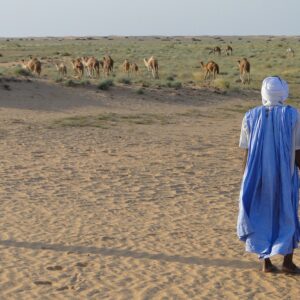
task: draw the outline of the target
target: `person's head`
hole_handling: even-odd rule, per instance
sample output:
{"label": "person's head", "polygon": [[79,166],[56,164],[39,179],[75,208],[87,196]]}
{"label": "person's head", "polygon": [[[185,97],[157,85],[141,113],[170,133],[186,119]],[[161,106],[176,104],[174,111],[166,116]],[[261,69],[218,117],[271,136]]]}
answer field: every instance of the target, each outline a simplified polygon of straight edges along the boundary
{"label": "person's head", "polygon": [[278,76],[272,76],[264,79],[263,81],[261,90],[262,100],[263,105],[268,106],[272,105],[283,104],[283,103],[288,97],[289,90],[288,85],[285,81]]}

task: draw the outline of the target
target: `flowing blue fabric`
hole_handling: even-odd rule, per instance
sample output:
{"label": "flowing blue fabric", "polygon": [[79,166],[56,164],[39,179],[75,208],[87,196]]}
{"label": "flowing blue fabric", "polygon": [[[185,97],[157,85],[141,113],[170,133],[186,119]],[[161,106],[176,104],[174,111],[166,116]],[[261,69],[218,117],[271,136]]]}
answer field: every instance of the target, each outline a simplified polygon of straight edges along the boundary
{"label": "flowing blue fabric", "polygon": [[238,237],[246,243],[246,251],[259,254],[259,258],[267,258],[276,254],[284,255],[292,253],[293,249],[298,247],[299,238],[300,236],[298,214],[298,171],[295,163],[291,171],[291,158],[292,152],[293,130],[297,120],[297,110],[290,106],[277,105],[269,107],[262,106],[254,108],[246,113],[246,119],[249,132],[249,142],[247,162],[241,186],[237,230]]}

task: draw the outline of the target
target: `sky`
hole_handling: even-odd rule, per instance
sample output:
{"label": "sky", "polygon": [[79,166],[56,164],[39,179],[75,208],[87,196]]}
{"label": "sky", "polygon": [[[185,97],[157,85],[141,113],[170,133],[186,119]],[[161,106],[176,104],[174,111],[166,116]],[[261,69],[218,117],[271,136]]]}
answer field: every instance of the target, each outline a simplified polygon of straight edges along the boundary
{"label": "sky", "polygon": [[0,37],[57,36],[97,36],[120,35],[131,36],[164,35],[170,36],[179,35],[300,35],[300,24],[299,20],[300,0],[175,0],[83,0],[0,0],[1,7],[0,14]]}

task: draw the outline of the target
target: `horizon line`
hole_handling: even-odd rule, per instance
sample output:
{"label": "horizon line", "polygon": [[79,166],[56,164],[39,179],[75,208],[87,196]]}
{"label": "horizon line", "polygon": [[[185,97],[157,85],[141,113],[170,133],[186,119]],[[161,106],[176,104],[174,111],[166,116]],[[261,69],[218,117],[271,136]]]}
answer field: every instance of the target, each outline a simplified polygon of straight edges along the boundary
{"label": "horizon line", "polygon": [[49,38],[102,38],[117,37],[126,38],[130,37],[134,38],[149,37],[163,37],[176,38],[180,37],[182,38],[205,37],[291,37],[300,38],[300,35],[278,34],[247,34],[243,35],[237,34],[228,35],[216,34],[194,35],[166,35],[162,34],[130,35],[124,35],[113,34],[109,35],[55,35],[27,36],[0,36],[0,39],[7,39],[34,38],[38,39]]}

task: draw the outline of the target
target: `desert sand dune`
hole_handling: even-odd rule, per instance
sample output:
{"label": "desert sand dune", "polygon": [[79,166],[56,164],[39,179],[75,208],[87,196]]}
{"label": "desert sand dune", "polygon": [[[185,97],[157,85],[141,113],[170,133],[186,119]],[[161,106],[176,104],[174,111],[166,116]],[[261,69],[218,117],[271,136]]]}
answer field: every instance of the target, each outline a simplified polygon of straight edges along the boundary
{"label": "desert sand dune", "polygon": [[[0,252],[0,299],[255,299],[296,299],[300,291],[298,280],[281,274],[265,275],[258,271],[259,265],[255,256],[244,253],[244,245],[238,241],[235,232],[238,204],[237,200],[241,176],[241,153],[237,147],[241,120],[246,108],[259,104],[259,95],[221,95],[205,90],[181,90],[179,95],[160,90],[149,90],[142,97],[129,88],[115,88],[107,92],[97,92],[93,89],[69,88],[38,81],[30,82],[12,82],[10,91],[1,90],[0,97],[1,142],[0,149],[2,155],[0,172]],[[98,127],[77,123],[96,116],[102,121]],[[65,120],[71,117],[76,126],[66,126]],[[296,262],[300,261],[296,250]]]}

